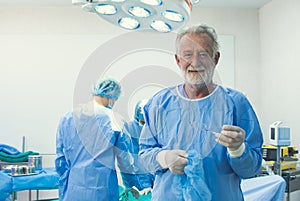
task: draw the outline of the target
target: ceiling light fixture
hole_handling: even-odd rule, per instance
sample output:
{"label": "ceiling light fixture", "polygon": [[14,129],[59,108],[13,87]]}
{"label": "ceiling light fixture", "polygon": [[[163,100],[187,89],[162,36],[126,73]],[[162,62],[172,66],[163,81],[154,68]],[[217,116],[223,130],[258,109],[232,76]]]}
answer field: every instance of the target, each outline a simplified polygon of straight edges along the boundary
{"label": "ceiling light fixture", "polygon": [[172,31],[186,24],[189,20],[191,12],[193,5],[197,4],[201,0],[72,0],[73,5],[77,5],[82,7],[86,11],[93,12],[107,21],[128,30],[149,29],[164,33]]}

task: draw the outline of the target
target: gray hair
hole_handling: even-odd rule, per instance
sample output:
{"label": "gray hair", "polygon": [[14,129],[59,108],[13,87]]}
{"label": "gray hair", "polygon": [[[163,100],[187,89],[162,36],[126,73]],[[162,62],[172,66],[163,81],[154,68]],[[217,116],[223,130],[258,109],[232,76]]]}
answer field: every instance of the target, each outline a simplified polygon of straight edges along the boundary
{"label": "gray hair", "polygon": [[178,32],[176,40],[176,53],[179,53],[179,45],[180,41],[184,35],[189,34],[196,34],[198,35],[203,34],[207,34],[213,41],[213,46],[212,48],[213,52],[213,56],[215,56],[218,51],[219,53],[219,45],[217,35],[214,28],[210,27],[206,25],[196,25],[198,26],[194,26],[186,28],[183,29]]}

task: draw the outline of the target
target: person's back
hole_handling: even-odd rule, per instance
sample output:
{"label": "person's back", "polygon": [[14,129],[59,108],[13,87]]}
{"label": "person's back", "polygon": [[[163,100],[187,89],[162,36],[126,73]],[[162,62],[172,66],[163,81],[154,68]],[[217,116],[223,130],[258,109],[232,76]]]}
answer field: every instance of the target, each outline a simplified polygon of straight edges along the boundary
{"label": "person's back", "polygon": [[113,200],[117,201],[119,199],[118,190],[118,182],[115,167],[114,168],[115,159],[114,148],[116,137],[120,132],[113,129],[112,122],[112,110],[103,105],[99,104],[96,101],[81,105],[66,115],[61,119],[57,133],[56,146],[57,157],[55,163],[56,169],[60,176],[59,185],[59,199],[68,201],[87,200],[100,201]]}

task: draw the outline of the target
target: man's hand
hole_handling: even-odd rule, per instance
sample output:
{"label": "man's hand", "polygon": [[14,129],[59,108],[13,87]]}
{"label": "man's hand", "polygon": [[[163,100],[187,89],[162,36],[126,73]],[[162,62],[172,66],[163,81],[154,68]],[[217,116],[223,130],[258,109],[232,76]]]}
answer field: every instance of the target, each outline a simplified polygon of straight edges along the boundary
{"label": "man's hand", "polygon": [[128,197],[128,193],[131,192],[132,195],[137,199],[139,199],[140,194],[138,190],[134,185],[132,188],[125,188],[125,193],[126,197]]}
{"label": "man's hand", "polygon": [[224,125],[222,128],[222,129],[221,133],[216,133],[216,141],[221,144],[228,148],[228,150],[231,156],[236,157],[237,157],[241,156],[245,149],[245,143],[244,145],[245,135],[245,131],[241,128],[236,126],[228,125]]}
{"label": "man's hand", "polygon": [[184,168],[187,164],[188,162],[187,158],[188,154],[183,150],[164,150],[158,153],[156,158],[159,164],[164,168],[169,168],[170,171],[174,174],[184,174]]}
{"label": "man's hand", "polygon": [[146,195],[152,191],[152,188],[148,187],[150,188],[146,188],[141,191],[140,190],[140,195]]}

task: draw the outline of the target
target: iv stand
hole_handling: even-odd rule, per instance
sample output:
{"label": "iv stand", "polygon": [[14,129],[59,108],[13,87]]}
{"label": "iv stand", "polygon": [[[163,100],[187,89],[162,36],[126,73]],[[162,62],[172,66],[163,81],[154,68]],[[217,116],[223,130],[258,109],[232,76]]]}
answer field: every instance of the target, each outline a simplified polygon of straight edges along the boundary
{"label": "iv stand", "polygon": [[276,161],[274,166],[275,170],[275,174],[276,174],[280,176],[282,175],[281,164],[281,146],[277,146],[276,157]]}

